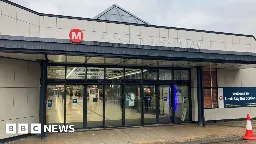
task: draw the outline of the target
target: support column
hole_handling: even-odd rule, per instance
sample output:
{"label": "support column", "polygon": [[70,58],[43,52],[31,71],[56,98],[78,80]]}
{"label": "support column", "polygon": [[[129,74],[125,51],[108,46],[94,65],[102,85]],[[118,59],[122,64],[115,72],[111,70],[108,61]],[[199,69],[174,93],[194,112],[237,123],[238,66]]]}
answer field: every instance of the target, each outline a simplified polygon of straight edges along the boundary
{"label": "support column", "polygon": [[197,91],[198,107],[198,121],[200,126],[205,126],[204,113],[204,100],[203,85],[203,71],[202,66],[198,66],[196,67],[197,71]]}
{"label": "support column", "polygon": [[41,124],[41,139],[43,139],[45,137],[44,126],[46,123],[46,101],[47,85],[47,62],[45,61],[41,61],[40,66],[41,66],[41,70],[40,87],[40,120],[39,120]]}

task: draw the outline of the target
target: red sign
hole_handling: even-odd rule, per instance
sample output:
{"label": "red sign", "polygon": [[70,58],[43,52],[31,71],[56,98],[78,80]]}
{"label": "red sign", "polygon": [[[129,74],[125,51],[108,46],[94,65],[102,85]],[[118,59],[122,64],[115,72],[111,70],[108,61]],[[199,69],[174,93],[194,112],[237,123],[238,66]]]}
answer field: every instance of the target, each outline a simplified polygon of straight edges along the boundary
{"label": "red sign", "polygon": [[75,43],[79,43],[83,40],[84,36],[82,31],[79,29],[72,29],[69,34],[69,37],[71,41]]}
{"label": "red sign", "polygon": [[224,98],[221,96],[219,96],[219,100],[222,100]]}

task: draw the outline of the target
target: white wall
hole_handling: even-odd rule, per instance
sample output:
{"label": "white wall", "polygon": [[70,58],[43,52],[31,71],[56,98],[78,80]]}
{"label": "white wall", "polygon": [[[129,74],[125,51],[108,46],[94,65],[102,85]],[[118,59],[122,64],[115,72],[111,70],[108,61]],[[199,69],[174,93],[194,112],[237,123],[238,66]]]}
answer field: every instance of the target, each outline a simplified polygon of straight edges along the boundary
{"label": "white wall", "polygon": [[[254,78],[255,78],[256,74],[256,69],[254,68],[250,68],[246,69],[234,70],[230,69],[218,69],[217,73],[218,85],[220,87],[256,87],[256,82]],[[214,120],[231,119],[246,118],[247,113],[251,114],[251,117],[256,117],[256,107],[246,107],[242,108],[223,108],[209,109],[205,109],[205,119],[208,120]]]}
{"label": "white wall", "polygon": [[5,35],[18,36],[37,37],[48,38],[69,39],[68,35],[72,28],[78,28],[84,31],[84,41],[95,41],[117,43],[123,43],[158,46],[177,47],[187,48],[192,47],[197,49],[200,44],[199,48],[203,49],[216,50],[230,51],[247,52],[255,52],[255,46],[256,42],[252,37],[236,36],[219,34],[200,32],[160,28],[138,26],[119,24],[81,20],[43,16],[39,16],[26,11],[15,7],[4,2],[0,1],[0,9],[2,12],[0,23],[0,34]]}
{"label": "white wall", "polygon": [[18,135],[5,135],[5,123],[39,123],[39,103],[40,89],[39,91],[40,85],[40,67],[39,63],[17,60],[10,59],[0,58],[0,113],[0,139],[2,139]]}

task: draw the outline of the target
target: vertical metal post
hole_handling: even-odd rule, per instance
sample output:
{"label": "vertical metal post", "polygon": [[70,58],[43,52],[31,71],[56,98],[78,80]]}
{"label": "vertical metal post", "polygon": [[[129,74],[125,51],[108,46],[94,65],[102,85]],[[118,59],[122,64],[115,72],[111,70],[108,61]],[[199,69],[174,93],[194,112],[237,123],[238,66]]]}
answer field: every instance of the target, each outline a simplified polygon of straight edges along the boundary
{"label": "vertical metal post", "polygon": [[84,85],[84,89],[83,104],[83,127],[84,129],[87,128],[87,96],[88,98],[87,91],[87,85]]}
{"label": "vertical metal post", "polygon": [[175,93],[174,88],[174,84],[172,84],[171,87],[171,108],[172,112],[171,110],[172,116],[172,123],[176,123],[175,109],[175,101],[174,94],[175,96],[174,91]]}
{"label": "vertical metal post", "polygon": [[124,128],[126,124],[125,115],[125,68],[123,68],[123,75],[124,79],[123,77],[123,82],[121,86],[121,94],[122,92],[121,98],[122,112],[122,125]]}
{"label": "vertical metal post", "polygon": [[160,107],[160,86],[158,85],[157,84],[155,88],[156,90],[156,123],[158,124],[159,123],[159,119]]}
{"label": "vertical metal post", "polygon": [[140,86],[140,93],[141,97],[140,101],[141,105],[141,125],[144,126],[144,86],[142,83]]}
{"label": "vertical metal post", "polygon": [[189,69],[189,78],[188,91],[188,96],[189,110],[189,121],[192,121],[192,104],[191,91],[191,81],[192,83],[191,78],[191,69]]}
{"label": "vertical metal post", "polygon": [[203,71],[202,66],[198,66],[196,67],[197,73],[197,91],[198,107],[198,121],[200,126],[205,126],[204,117],[204,102],[203,87],[203,80],[202,76],[203,72],[201,71]]}
{"label": "vertical metal post", "polygon": [[[106,84],[104,84],[103,87],[103,128],[107,127],[106,126],[106,91],[105,93],[106,89]],[[106,78],[106,68],[104,68],[104,81]]]}
{"label": "vertical metal post", "polygon": [[65,78],[64,91],[64,125],[66,125],[66,95],[67,91],[66,88],[67,90],[66,85],[67,69],[67,66],[65,66]]}
{"label": "vertical metal post", "polygon": [[171,119],[172,123],[176,123],[176,118],[174,108],[175,110],[175,104],[174,91],[175,79],[174,70],[172,67],[172,77],[171,92],[171,111],[172,115]]}
{"label": "vertical metal post", "polygon": [[106,106],[105,108],[106,102],[105,103],[106,98],[105,100],[106,95],[105,92],[106,86],[104,83],[103,88],[103,128],[107,127],[106,126]]}
{"label": "vertical metal post", "polygon": [[41,139],[43,139],[45,137],[44,126],[46,123],[46,101],[47,85],[47,63],[46,61],[42,61],[40,64],[41,68],[41,72],[40,85],[40,115],[41,131]]}

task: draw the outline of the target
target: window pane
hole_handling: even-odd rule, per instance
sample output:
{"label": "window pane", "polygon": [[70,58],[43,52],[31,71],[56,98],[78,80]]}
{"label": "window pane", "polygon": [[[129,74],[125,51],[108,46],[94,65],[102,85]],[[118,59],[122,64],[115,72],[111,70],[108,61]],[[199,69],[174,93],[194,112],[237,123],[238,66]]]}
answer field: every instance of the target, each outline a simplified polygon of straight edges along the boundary
{"label": "window pane", "polygon": [[159,80],[172,80],[172,70],[159,70]]}
{"label": "window pane", "polygon": [[47,78],[50,79],[65,79],[65,67],[63,66],[48,66],[47,69]]}
{"label": "window pane", "polygon": [[158,79],[157,76],[157,70],[153,69],[149,69],[147,70],[143,70],[143,75],[144,79],[149,80],[157,80]]}
{"label": "window pane", "polygon": [[106,68],[106,79],[123,79],[123,68]]}
{"label": "window pane", "polygon": [[189,80],[189,74],[188,70],[174,70],[174,80]]}
{"label": "window pane", "polygon": [[211,97],[211,89],[210,88],[208,89],[204,89],[204,108],[212,108]]}
{"label": "window pane", "polygon": [[104,68],[91,67],[87,67],[87,79],[104,79]]}
{"label": "window pane", "polygon": [[64,89],[64,85],[48,85],[47,88],[46,105],[46,124],[64,124],[64,95],[65,97]]}
{"label": "window pane", "polygon": [[126,85],[125,88],[125,117],[126,125],[141,125],[141,108],[140,89],[140,85]]}
{"label": "window pane", "polygon": [[204,68],[203,73],[203,86],[206,87],[217,87],[217,70],[215,69]]}
{"label": "window pane", "polygon": [[155,86],[153,85],[144,85],[144,101],[143,99],[144,107],[144,123],[147,124],[151,124],[156,123],[156,99]]}
{"label": "window pane", "polygon": [[141,74],[142,70],[140,69],[125,69],[125,79],[142,79],[142,72]]}
{"label": "window pane", "polygon": [[86,68],[84,67],[67,67],[67,74],[66,78],[69,79],[85,79]]}
{"label": "window pane", "polygon": [[122,107],[121,86],[119,85],[106,85],[106,89],[105,93],[106,99],[106,109],[105,107],[106,113],[106,126],[122,126]]}
{"label": "window pane", "polygon": [[218,89],[216,88],[212,88],[212,102],[213,108],[218,108]]}

